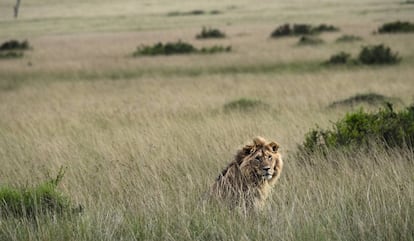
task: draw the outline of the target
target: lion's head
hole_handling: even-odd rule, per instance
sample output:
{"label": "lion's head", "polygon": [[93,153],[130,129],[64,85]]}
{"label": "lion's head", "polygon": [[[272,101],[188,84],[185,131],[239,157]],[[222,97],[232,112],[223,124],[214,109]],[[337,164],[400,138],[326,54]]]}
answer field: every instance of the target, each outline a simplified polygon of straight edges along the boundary
{"label": "lion's head", "polygon": [[212,188],[213,193],[217,196],[228,200],[233,203],[243,203],[255,205],[259,203],[259,206],[267,197],[271,188],[276,182],[279,177],[283,167],[283,162],[280,153],[278,152],[279,146],[276,142],[267,142],[263,137],[257,137],[253,139],[253,143],[245,146],[237,152],[234,161],[229,164],[223,171],[216,181]]}
{"label": "lion's head", "polygon": [[271,180],[279,177],[282,167],[283,163],[279,152],[278,153],[279,146],[276,142],[272,142],[266,143],[265,139],[259,137],[253,138],[253,145],[247,145],[238,152],[236,156],[236,161],[245,177],[252,181],[256,183],[264,181],[271,181]]}

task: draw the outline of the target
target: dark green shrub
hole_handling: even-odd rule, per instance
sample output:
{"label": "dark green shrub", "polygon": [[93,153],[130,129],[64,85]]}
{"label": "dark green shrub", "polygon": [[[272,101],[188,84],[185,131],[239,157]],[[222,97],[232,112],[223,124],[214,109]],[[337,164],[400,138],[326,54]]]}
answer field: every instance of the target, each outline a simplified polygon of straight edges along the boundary
{"label": "dark green shrub", "polygon": [[368,147],[373,141],[388,147],[397,147],[404,148],[408,146],[412,150],[414,147],[414,106],[409,107],[399,112],[394,111],[390,103],[386,109],[381,109],[376,113],[366,113],[362,109],[356,112],[346,114],[344,118],[335,123],[332,129],[324,130],[319,128],[312,130],[305,135],[305,140],[302,146],[300,146],[300,150],[309,154],[317,152],[323,152],[330,149],[348,149]]}
{"label": "dark green shrub", "polygon": [[358,59],[361,63],[370,65],[375,64],[394,64],[400,62],[400,58],[397,53],[393,53],[389,47],[385,46],[382,44],[378,45],[368,46],[363,47],[359,55]]}
{"label": "dark green shrub", "polygon": [[201,33],[196,36],[197,39],[201,39],[216,38],[225,38],[225,34],[223,32],[218,29],[209,28],[203,27]]}
{"label": "dark green shrub", "polygon": [[358,94],[345,99],[333,102],[329,107],[346,106],[354,106],[359,104],[378,105],[383,105],[387,103],[387,102],[392,103],[398,103],[402,101],[397,98],[393,98],[385,96],[380,94],[372,93],[367,93],[363,94]]}
{"label": "dark green shrub", "polygon": [[278,27],[271,33],[271,37],[277,38],[275,37],[289,36],[293,34],[293,30],[291,28],[289,24],[285,24]]}
{"label": "dark green shrub", "polygon": [[325,42],[321,39],[316,37],[310,36],[301,36],[298,42],[298,45],[318,45],[323,43]]}
{"label": "dark green shrub", "polygon": [[331,25],[321,24],[317,26],[313,26],[308,24],[292,24],[294,25],[287,24],[283,24],[275,29],[271,34],[271,37],[275,38],[280,37],[287,36],[308,35],[314,34],[318,34],[322,32],[329,32],[336,31],[340,30],[338,28]]}
{"label": "dark green shrub", "polygon": [[137,48],[137,50],[132,54],[135,56],[147,55],[151,56],[158,55],[162,55],[183,54],[188,54],[196,52],[197,50],[193,45],[184,42],[178,41],[179,42],[165,43],[167,44],[159,43],[158,43],[152,46],[144,46],[146,45]]}
{"label": "dark green shrub", "polygon": [[174,43],[168,43],[164,44],[162,43],[158,43],[152,46],[144,46],[138,47],[136,51],[133,53],[133,57],[147,55],[151,56],[162,55],[185,54],[197,53],[206,54],[210,54],[222,52],[231,52],[231,46],[220,46],[204,47],[199,50],[192,45],[184,42],[179,41]]}
{"label": "dark green shrub", "polygon": [[339,31],[339,28],[336,27],[332,25],[322,24],[321,24],[317,26],[312,28],[312,30],[314,33],[329,32],[334,32]]}
{"label": "dark green shrub", "polygon": [[1,46],[0,44],[0,51],[18,50],[26,50],[30,48],[29,44],[27,40],[20,42],[16,40],[5,41]]}
{"label": "dark green shrub", "polygon": [[352,56],[348,53],[342,51],[338,53],[331,56],[329,60],[328,59],[327,64],[346,64],[350,62],[350,57]]}
{"label": "dark green shrub", "polygon": [[269,106],[265,103],[259,100],[244,98],[240,98],[242,99],[235,100],[228,103],[224,105],[224,110],[227,111],[250,111],[254,110],[261,109],[268,107]]}
{"label": "dark green shrub", "polygon": [[294,24],[293,27],[293,34],[296,35],[300,35],[313,34],[313,27],[311,25],[305,24]]}
{"label": "dark green shrub", "polygon": [[231,46],[225,46],[227,47],[221,46],[213,46],[211,47],[204,47],[200,49],[200,52],[204,54],[210,54],[224,52],[230,52],[232,50]]}
{"label": "dark green shrub", "polygon": [[378,33],[403,33],[414,32],[414,24],[407,22],[395,21],[397,22],[392,22],[383,24],[378,30]]}
{"label": "dark green shrub", "polygon": [[199,15],[209,14],[214,15],[221,14],[222,12],[218,10],[212,10],[208,12],[207,12],[203,10],[192,10],[187,12],[176,11],[170,12],[166,15],[169,16],[182,16]]}
{"label": "dark green shrub", "polygon": [[0,53],[0,59],[8,59],[19,58],[23,57],[24,53],[23,52],[7,51],[3,51],[1,52]]}
{"label": "dark green shrub", "polygon": [[361,41],[362,39],[361,37],[353,35],[344,35],[340,36],[340,37],[336,39],[336,42],[340,43],[349,42]]}
{"label": "dark green shrub", "polygon": [[55,214],[69,214],[75,211],[80,211],[82,210],[73,208],[69,199],[56,190],[57,186],[63,177],[64,173],[62,168],[56,178],[55,178],[31,188],[20,189],[8,187],[0,187],[0,218],[14,217],[19,218],[26,217],[35,217],[40,215]]}

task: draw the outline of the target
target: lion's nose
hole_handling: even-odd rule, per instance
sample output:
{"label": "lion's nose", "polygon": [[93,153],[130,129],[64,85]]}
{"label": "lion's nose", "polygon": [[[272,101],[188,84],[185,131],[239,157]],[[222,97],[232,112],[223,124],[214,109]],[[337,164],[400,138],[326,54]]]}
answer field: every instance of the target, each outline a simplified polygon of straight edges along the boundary
{"label": "lion's nose", "polygon": [[264,167],[263,170],[267,172],[270,170],[270,167]]}

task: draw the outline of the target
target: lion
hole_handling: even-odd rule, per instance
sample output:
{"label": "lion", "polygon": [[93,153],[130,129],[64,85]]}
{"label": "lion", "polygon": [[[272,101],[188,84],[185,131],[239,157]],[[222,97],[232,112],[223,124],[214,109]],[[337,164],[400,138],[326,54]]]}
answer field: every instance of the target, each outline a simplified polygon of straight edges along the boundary
{"label": "lion", "polygon": [[279,178],[283,167],[282,155],[278,152],[279,146],[276,142],[267,142],[263,137],[257,137],[253,139],[253,144],[247,145],[237,151],[234,159],[221,173],[217,178],[211,189],[211,194],[215,197],[221,200],[225,200],[231,207],[242,206],[249,208],[261,209],[271,190]]}

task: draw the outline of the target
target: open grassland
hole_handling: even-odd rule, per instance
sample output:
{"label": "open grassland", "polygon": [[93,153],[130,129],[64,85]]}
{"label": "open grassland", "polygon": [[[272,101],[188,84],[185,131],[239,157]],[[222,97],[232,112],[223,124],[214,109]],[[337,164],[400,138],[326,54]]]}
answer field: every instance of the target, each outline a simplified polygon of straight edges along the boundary
{"label": "open grassland", "polygon": [[[380,1],[266,1],[256,4],[249,1],[95,1],[61,1],[39,0],[22,3],[19,20],[12,20],[12,4],[0,0],[0,43],[11,38],[28,39],[33,49],[26,52],[23,58],[0,61],[0,185],[17,187],[35,185],[56,174],[62,165],[68,169],[58,188],[76,204],[81,204],[85,210],[79,215],[24,220],[0,217],[0,240],[414,240],[414,158],[412,150],[374,147],[368,152],[331,152],[326,157],[314,156],[314,166],[305,165],[295,156],[297,145],[303,142],[305,133],[316,126],[327,127],[353,108],[344,106],[330,107],[333,102],[363,93],[375,93],[400,100],[396,109],[414,103],[414,34],[372,35],[381,23],[397,20],[413,21],[414,5]],[[285,162],[285,169],[266,207],[261,211],[229,210],[217,204],[205,201],[205,194],[223,167],[231,160],[237,149],[257,135],[279,142]],[[401,64],[389,66],[331,66],[321,65],[333,54],[344,50],[356,56],[364,44],[387,44],[403,58]],[[198,55],[146,57],[131,57],[138,45],[179,40],[193,43],[197,48],[216,44],[232,46],[232,52],[214,55]],[[320,34],[325,43],[317,46],[297,46],[297,38],[270,39],[269,35],[277,26],[286,23],[328,23],[339,27],[341,32]],[[226,39],[201,41],[194,39],[203,26],[218,27],[226,33]],[[243,98],[256,101],[262,105],[245,110],[224,108],[227,104]],[[220,14],[167,16],[172,12],[189,12],[198,9],[206,11],[219,10]],[[334,40],[344,34],[360,35],[364,41],[340,44]],[[364,106],[375,111],[380,106]]]}

